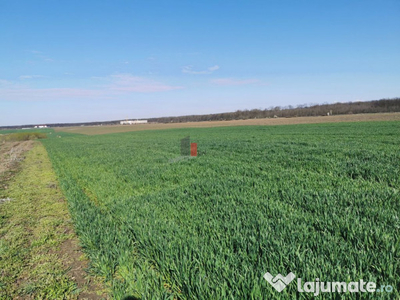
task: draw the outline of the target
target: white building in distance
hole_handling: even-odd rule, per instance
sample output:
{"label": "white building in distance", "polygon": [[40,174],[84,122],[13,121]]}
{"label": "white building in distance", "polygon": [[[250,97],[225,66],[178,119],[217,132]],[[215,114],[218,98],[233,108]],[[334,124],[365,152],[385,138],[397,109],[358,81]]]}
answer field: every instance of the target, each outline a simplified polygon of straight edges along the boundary
{"label": "white building in distance", "polygon": [[130,125],[141,124],[145,124],[149,122],[146,120],[126,120],[124,121],[120,121],[120,124],[123,125]]}

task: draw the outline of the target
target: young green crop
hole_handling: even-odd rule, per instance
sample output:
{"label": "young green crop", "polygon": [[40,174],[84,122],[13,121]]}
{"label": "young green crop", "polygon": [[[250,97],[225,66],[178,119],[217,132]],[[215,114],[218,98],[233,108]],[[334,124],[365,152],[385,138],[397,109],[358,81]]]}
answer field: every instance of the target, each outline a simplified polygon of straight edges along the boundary
{"label": "young green crop", "polygon": [[[394,286],[393,293],[381,295],[382,299],[398,298],[400,285],[400,196],[399,192],[400,176],[400,122],[372,122],[310,125],[175,129],[160,131],[149,131],[97,136],[72,136],[44,141],[70,206],[78,235],[91,261],[92,271],[104,276],[112,286],[116,300],[128,295],[144,299],[300,299],[310,296],[298,293],[294,282],[279,294],[262,278],[265,272],[285,275],[291,271],[305,280],[338,281],[357,281],[361,279]],[[180,154],[180,139],[188,135],[198,144],[199,154],[195,159],[176,159]],[[351,294],[329,294],[326,299],[338,297],[351,298]],[[374,294],[363,294],[366,299]]]}

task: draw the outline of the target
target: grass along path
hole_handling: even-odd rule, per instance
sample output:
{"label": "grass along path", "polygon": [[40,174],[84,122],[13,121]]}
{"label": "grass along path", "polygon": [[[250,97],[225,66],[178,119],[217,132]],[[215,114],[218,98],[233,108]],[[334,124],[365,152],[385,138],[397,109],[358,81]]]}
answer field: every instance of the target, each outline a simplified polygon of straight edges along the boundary
{"label": "grass along path", "polygon": [[93,278],[88,280],[85,270],[87,263],[83,256],[74,233],[66,202],[58,187],[58,183],[45,149],[41,143],[35,143],[34,148],[26,154],[26,158],[21,164],[21,170],[10,182],[7,191],[2,191],[12,200],[0,204],[0,299],[105,299],[104,292],[99,285],[93,282]]}

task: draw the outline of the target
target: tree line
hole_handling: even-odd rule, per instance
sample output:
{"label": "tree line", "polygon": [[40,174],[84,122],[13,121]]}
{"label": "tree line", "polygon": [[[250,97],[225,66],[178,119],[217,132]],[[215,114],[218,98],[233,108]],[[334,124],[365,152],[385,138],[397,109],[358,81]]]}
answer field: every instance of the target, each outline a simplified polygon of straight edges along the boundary
{"label": "tree line", "polygon": [[310,116],[318,116],[335,115],[352,114],[375,113],[396,112],[400,112],[400,98],[394,98],[390,99],[385,99],[370,101],[327,104],[305,105],[299,105],[295,107],[291,106],[283,107],[277,106],[264,109],[238,110],[234,112],[229,112],[213,114],[179,116],[171,117],[149,118],[148,122],[165,123],[175,123],[188,122],[211,121],[234,120],[242,120],[246,119],[284,117],[284,118]]}
{"label": "tree line", "polygon": [[[310,116],[340,115],[347,114],[378,113],[395,112],[400,112],[400,98],[393,98],[389,99],[385,99],[369,101],[365,101],[328,104],[324,104],[289,106],[283,107],[279,106],[271,107],[264,109],[238,110],[234,112],[229,112],[212,114],[194,115],[179,116],[152,118],[147,119],[149,123],[176,123],[189,122],[212,121],[235,120],[239,120],[261,118],[284,118]],[[113,125],[120,124],[121,119],[111,121],[84,122],[78,123],[63,123],[45,124],[50,127],[88,126]],[[35,125],[22,125],[18,126],[8,126],[0,127],[0,129],[15,129],[27,127],[32,127]]]}

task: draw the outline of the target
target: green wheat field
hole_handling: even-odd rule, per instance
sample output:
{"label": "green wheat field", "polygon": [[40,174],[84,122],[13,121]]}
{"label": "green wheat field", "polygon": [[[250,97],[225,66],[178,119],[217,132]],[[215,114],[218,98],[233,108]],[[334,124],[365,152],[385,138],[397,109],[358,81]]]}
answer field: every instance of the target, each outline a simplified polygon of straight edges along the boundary
{"label": "green wheat field", "polygon": [[[111,288],[113,298],[154,299],[309,299],[312,295],[297,292],[297,284],[292,283],[279,294],[262,276],[267,272],[285,275],[292,272],[304,281],[355,281],[364,280],[393,286],[391,294],[362,294],[363,299],[400,299],[400,122],[369,122],[302,125],[199,128],[147,131],[91,136],[55,132],[42,142],[48,152],[64,193],[67,197],[75,228],[84,249],[91,261],[90,272],[104,277]],[[198,146],[198,156],[192,159],[180,157],[180,139],[189,136]],[[322,294],[323,299],[356,299],[349,293]]]}

